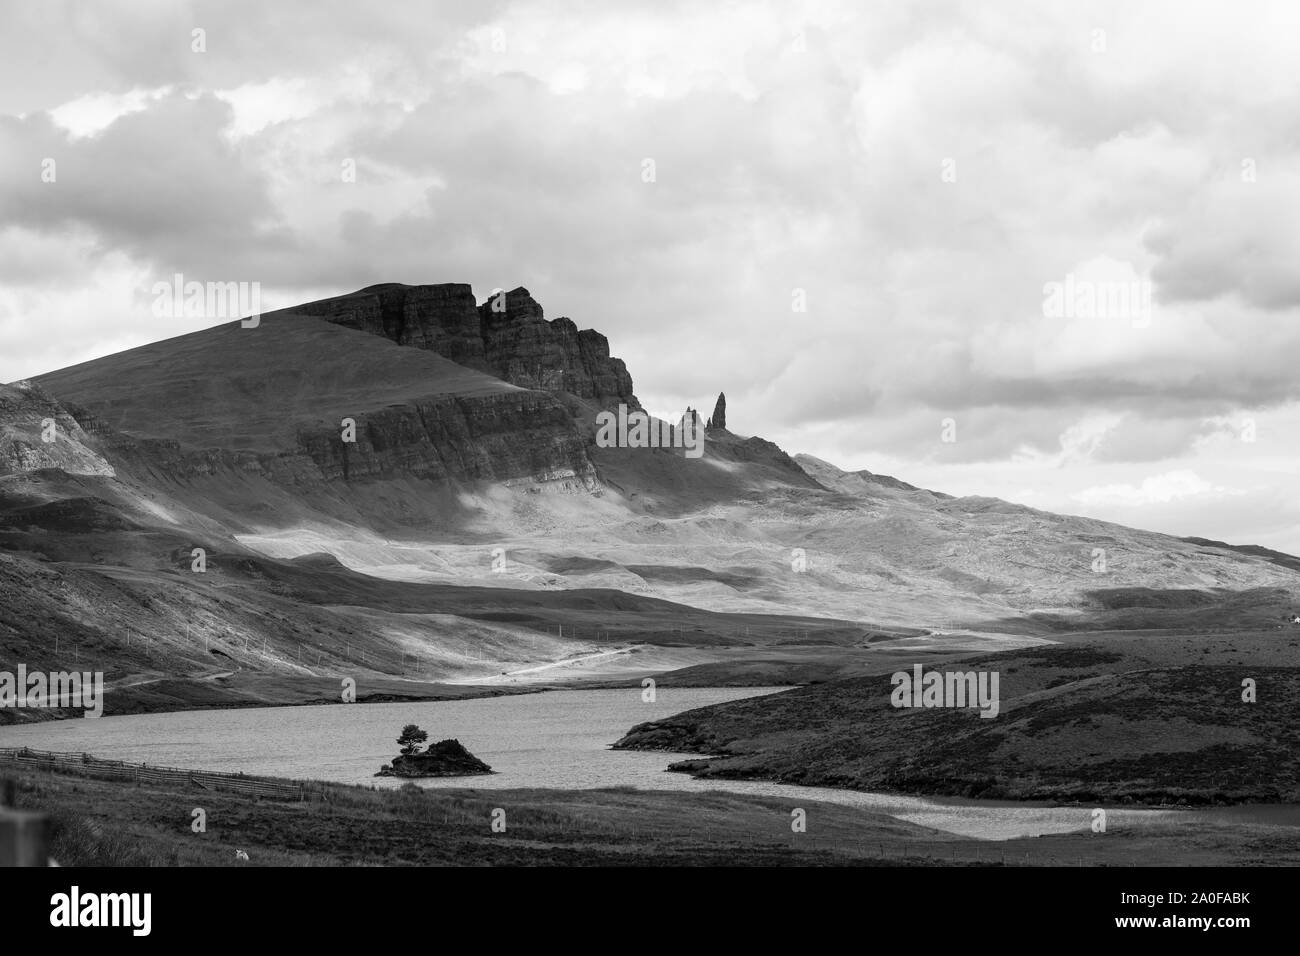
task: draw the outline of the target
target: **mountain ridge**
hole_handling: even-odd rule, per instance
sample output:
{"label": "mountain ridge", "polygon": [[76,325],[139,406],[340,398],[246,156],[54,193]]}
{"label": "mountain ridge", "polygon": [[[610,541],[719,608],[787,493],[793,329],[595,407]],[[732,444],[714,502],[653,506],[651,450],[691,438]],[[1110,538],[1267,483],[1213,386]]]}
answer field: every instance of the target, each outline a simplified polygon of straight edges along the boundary
{"label": "mountain ridge", "polygon": [[[474,305],[470,287],[385,285],[266,314],[256,329],[230,323],[62,369],[0,392],[0,529],[10,625],[0,626],[0,650],[33,658],[61,627],[116,667],[119,681],[180,682],[164,696],[125,691],[139,701],[245,699],[249,681],[300,681],[316,696],[328,669],[347,668],[391,680],[419,661],[421,681],[525,682],[566,656],[597,657],[592,674],[644,675],[679,670],[682,680],[779,682],[854,676],[901,655],[999,651],[1097,630],[1264,626],[1296,602],[1297,569],[1275,555],[1040,511],[983,496],[957,498],[866,471],[850,472],[725,428],[728,410],[720,393],[699,460],[673,448],[599,447],[592,421],[603,403],[635,401],[629,376],[602,336],[582,338],[568,319],[547,320],[525,289]],[[64,575],[81,597],[72,615],[58,607],[50,574]],[[51,418],[61,423],[55,448],[36,455],[38,425]],[[177,637],[176,627],[206,619],[203,651]],[[213,557],[212,577],[186,571],[195,547]],[[230,643],[228,631],[264,642],[263,654]],[[499,620],[481,615],[483,602],[509,608]],[[308,572],[320,580],[309,590],[287,583]],[[131,643],[130,634],[151,637],[152,656]],[[233,662],[238,676],[212,678],[213,669]],[[333,610],[320,603],[330,593],[350,596]]]}

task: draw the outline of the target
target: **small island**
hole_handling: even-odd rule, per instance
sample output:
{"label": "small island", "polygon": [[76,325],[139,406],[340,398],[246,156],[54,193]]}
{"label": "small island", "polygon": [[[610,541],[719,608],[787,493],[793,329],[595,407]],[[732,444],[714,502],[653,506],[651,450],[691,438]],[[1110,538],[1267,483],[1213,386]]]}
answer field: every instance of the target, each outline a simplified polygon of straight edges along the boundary
{"label": "small island", "polygon": [[428,739],[428,734],[416,725],[410,724],[405,726],[397,741],[401,748],[400,755],[389,764],[383,766],[375,776],[393,776],[409,778],[463,776],[489,774],[493,772],[489,766],[474,756],[456,739],[444,739],[422,750],[420,745]]}

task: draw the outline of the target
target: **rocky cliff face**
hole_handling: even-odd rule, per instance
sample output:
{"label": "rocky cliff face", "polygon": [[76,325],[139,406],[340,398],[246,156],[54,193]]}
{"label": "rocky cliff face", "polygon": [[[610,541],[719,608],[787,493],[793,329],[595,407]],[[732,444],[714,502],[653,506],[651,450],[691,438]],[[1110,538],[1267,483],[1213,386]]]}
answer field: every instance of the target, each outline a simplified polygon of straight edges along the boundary
{"label": "rocky cliff face", "polygon": [[358,420],[355,444],[342,442],[338,428],[304,429],[299,435],[300,446],[327,480],[395,477],[405,475],[436,480],[478,480],[508,483],[518,480],[573,483],[576,489],[594,490],[598,485],[595,469],[586,454],[586,446],[565,408],[545,393],[528,392],[468,398],[439,399],[383,409]]}
{"label": "rocky cliff face", "polygon": [[490,298],[479,309],[487,359],[504,379],[522,387],[565,391],[606,407],[622,403],[639,408],[633,390],[631,378],[622,360],[610,357],[608,339],[594,330],[579,330],[571,319],[562,317],[547,323],[541,307],[523,287]]}
{"label": "rocky cliff face", "polygon": [[491,294],[481,307],[476,304],[471,287],[465,284],[409,285],[387,284],[368,287],[352,294],[296,306],[283,312],[317,316],[337,324],[383,336],[401,344],[430,350],[461,365],[486,372],[521,387],[566,392],[608,408],[621,403],[638,408],[630,376],[622,360],[611,357],[607,337],[593,330],[579,330],[573,320],[563,317],[547,322],[541,307],[524,288]]}
{"label": "rocky cliff face", "polygon": [[573,491],[599,489],[599,481],[583,440],[564,406],[546,393],[523,392],[489,396],[437,398],[387,408],[356,417],[356,442],[343,442],[341,430],[332,423],[302,424],[297,433],[297,449],[266,453],[222,449],[189,450],[173,439],[141,439],[119,432],[82,406],[69,406],[78,423],[116,460],[160,477],[181,481],[231,470],[257,475],[288,487],[326,482],[411,477],[441,481],[492,481],[506,484],[544,482]]}
{"label": "rocky cliff face", "polygon": [[60,469],[70,474],[110,476],[114,473],[112,466],[84,443],[86,436],[74,418],[61,406],[37,386],[24,382],[12,386],[0,385],[0,475],[28,472],[44,469]]}

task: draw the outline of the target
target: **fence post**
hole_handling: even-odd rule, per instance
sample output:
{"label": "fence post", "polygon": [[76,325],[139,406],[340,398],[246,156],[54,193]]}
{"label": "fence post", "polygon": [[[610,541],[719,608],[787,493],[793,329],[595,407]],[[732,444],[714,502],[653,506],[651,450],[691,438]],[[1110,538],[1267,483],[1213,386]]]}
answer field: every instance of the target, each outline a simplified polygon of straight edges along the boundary
{"label": "fence post", "polygon": [[48,865],[48,823],[46,815],[34,812],[15,810],[3,805],[0,809],[0,867],[29,866],[44,867]]}

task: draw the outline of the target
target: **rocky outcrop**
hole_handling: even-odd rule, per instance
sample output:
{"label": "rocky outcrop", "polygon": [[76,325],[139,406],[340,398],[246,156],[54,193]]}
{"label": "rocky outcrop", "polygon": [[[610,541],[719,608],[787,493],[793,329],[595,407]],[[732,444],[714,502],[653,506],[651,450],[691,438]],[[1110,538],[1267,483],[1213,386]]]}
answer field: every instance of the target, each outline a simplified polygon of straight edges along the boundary
{"label": "rocky outcrop", "polygon": [[465,284],[447,284],[411,286],[399,284],[375,285],[351,294],[317,301],[283,310],[287,313],[318,316],[336,324],[386,337],[400,344],[430,350],[460,364],[483,371],[493,372],[485,356],[479,316],[471,287]]}
{"label": "rocky outcrop", "polygon": [[384,336],[400,344],[431,350],[457,363],[490,374],[523,388],[566,392],[607,408],[622,403],[639,408],[624,361],[610,356],[607,337],[591,329],[581,330],[567,317],[546,321],[542,308],[524,288],[493,292],[481,306],[477,305],[469,284],[418,285],[385,284],[368,287],[352,294],[292,307],[282,312],[318,316],[336,324]]}
{"label": "rocky outcrop", "polygon": [[455,739],[446,739],[430,746],[422,752],[398,756],[389,764],[383,766],[375,776],[393,776],[409,778],[463,776],[489,774],[493,772],[489,766],[474,756]]}
{"label": "rocky outcrop", "polygon": [[541,307],[523,287],[492,296],[479,308],[486,358],[501,378],[522,387],[564,391],[606,407],[623,403],[632,408],[641,407],[634,395],[631,378],[622,360],[610,356],[608,339],[594,329],[580,330],[571,319],[563,316],[547,323]]}
{"label": "rocky outcrop", "polygon": [[112,476],[114,471],[111,465],[85,444],[86,436],[74,418],[53,399],[32,382],[21,382],[14,385],[0,385],[0,475],[55,469],[78,475]]}
{"label": "rocky outcrop", "polygon": [[720,393],[713,412],[707,423],[708,428],[726,429],[726,404],[725,393]]}

